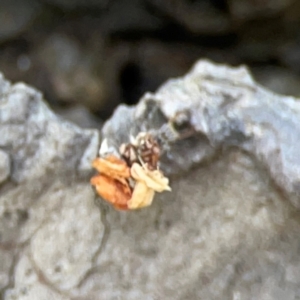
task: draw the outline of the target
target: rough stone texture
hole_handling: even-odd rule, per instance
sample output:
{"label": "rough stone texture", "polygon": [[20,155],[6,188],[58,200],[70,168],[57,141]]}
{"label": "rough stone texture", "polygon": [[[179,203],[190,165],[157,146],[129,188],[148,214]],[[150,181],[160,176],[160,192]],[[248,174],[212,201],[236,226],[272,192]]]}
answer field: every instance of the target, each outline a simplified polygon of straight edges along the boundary
{"label": "rough stone texture", "polygon": [[[6,295],[14,295],[23,299],[58,299],[57,297],[47,296],[48,291],[35,285],[30,292],[23,294],[24,289],[29,289],[26,285],[29,274],[23,271],[24,250],[28,248],[28,254],[46,282],[53,283],[62,290],[73,286],[80,282],[92,266],[94,258],[100,247],[104,229],[99,212],[93,204],[94,194],[88,183],[91,172],[91,160],[96,156],[99,145],[99,133],[94,130],[83,130],[55,116],[42,100],[41,94],[33,89],[22,84],[11,85],[1,77],[0,82],[0,138],[1,158],[0,168],[1,172],[0,209],[0,248],[1,254],[0,275],[0,288],[13,287]],[[9,282],[9,278],[12,271],[16,274],[14,279]],[[17,281],[16,277],[18,272],[21,279]],[[18,265],[16,271],[12,264]]]}
{"label": "rough stone texture", "polygon": [[[12,86],[2,78],[0,83],[1,97],[0,124],[1,150],[9,155],[11,168],[8,178],[1,184],[0,197],[1,227],[0,262],[5,260],[7,264],[0,264],[0,281],[4,299],[186,299],[296,299],[300,297],[299,230],[299,193],[300,163],[299,159],[300,103],[292,97],[282,97],[268,91],[256,84],[245,68],[231,68],[201,60],[185,77],[168,81],[154,94],[147,93],[136,107],[120,106],[102,129],[102,134],[113,148],[140,131],[150,130],[162,141],[164,152],[161,169],[170,176],[173,192],[158,195],[151,207],[139,211],[119,212],[99,200],[100,212],[93,202],[93,193],[89,185],[90,161],[99,149],[98,135],[95,131],[82,130],[56,117],[41,100],[41,96],[34,90],[19,84]],[[171,128],[182,114],[187,118],[183,127]]]}
{"label": "rough stone texture", "polygon": [[0,183],[4,182],[8,177],[10,173],[10,161],[9,156],[6,152],[2,151],[0,151]]}

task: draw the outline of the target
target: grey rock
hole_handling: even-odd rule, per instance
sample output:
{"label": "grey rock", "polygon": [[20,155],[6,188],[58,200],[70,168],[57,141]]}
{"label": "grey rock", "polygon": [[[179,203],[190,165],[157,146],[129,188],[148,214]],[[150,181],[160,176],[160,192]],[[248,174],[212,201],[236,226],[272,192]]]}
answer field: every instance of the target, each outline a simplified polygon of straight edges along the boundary
{"label": "grey rock", "polygon": [[[77,285],[83,279],[85,275],[93,266],[93,258],[100,247],[103,233],[103,228],[99,214],[93,203],[93,195],[90,187],[86,184],[79,184],[68,191],[62,186],[59,193],[64,192],[64,201],[58,204],[59,208],[56,213],[52,213],[48,222],[42,225],[38,231],[31,240],[30,247],[32,259],[48,280],[53,285],[61,290],[68,290]],[[57,248],[52,246],[57,244]]]}
{"label": "grey rock", "polygon": [[24,255],[19,261],[16,267],[14,279],[15,283],[15,289],[9,290],[6,294],[6,299],[14,300],[17,299],[37,299],[46,300],[53,299],[64,300],[68,299],[67,297],[62,295],[58,292],[48,287],[40,280],[39,275],[34,268],[33,263],[29,255],[25,251]]}
{"label": "grey rock", "polygon": [[[257,85],[245,67],[232,68],[203,60],[197,63],[185,77],[170,80],[155,93],[147,93],[135,107],[120,106],[102,129],[102,138],[107,138],[109,145],[117,149],[121,142],[128,142],[130,134],[135,135],[142,131],[150,131],[159,139],[163,150],[161,169],[171,180],[172,192],[157,195],[152,206],[139,211],[119,212],[99,199],[99,211],[93,202],[93,193],[89,185],[90,163],[99,148],[98,134],[94,131],[81,129],[56,117],[41,100],[41,96],[35,90],[19,84],[13,86],[1,79],[0,89],[4,90],[0,116],[1,149],[10,155],[11,163],[10,177],[3,184],[0,194],[1,253],[10,247],[15,250],[0,270],[4,299],[223,299],[295,299],[300,296],[299,283],[299,183],[300,165],[298,153],[300,103],[294,98],[277,95]],[[30,145],[35,142],[33,151]]]}
{"label": "grey rock", "polygon": [[[300,252],[295,248],[298,240],[295,235],[299,227],[292,217],[293,213],[298,214],[299,196],[299,121],[300,105],[294,98],[278,96],[255,83],[246,68],[230,68],[201,60],[187,76],[169,81],[153,94],[149,93],[144,96],[136,108],[121,106],[104,126],[102,133],[113,146],[128,140],[129,133],[134,135],[141,131],[151,131],[160,138],[166,146],[161,169],[174,178],[172,193],[157,199],[152,208],[132,216],[127,214],[125,220],[117,214],[110,222],[118,229],[118,224],[133,241],[139,241],[134,253],[143,253],[144,264],[152,266],[145,271],[141,266],[138,272],[139,276],[135,276],[136,265],[140,264],[140,256],[131,255],[132,263],[129,267],[116,262],[118,255],[114,258],[102,255],[99,260],[103,263],[110,258],[114,263],[116,270],[122,269],[125,273],[125,278],[135,278],[126,282],[131,289],[125,296],[129,298],[206,299],[278,299],[282,298],[293,299],[300,294],[296,282],[296,275],[292,275],[293,286],[285,280],[285,267],[293,265]],[[187,114],[192,135],[188,138],[180,138],[180,132],[174,132],[171,121],[182,113]],[[109,236],[113,240],[120,240],[122,235],[115,231]],[[140,222],[145,224],[143,229],[131,226]],[[116,285],[119,279],[116,271],[114,276],[110,273]],[[98,292],[105,293],[105,287],[100,285]],[[132,251],[123,249],[126,258]],[[291,273],[295,274],[300,270],[296,266]],[[118,297],[121,292],[114,291]],[[196,171],[189,171],[197,166]],[[267,283],[264,278],[271,278]],[[131,249],[131,244],[125,247]]]}
{"label": "grey rock", "polygon": [[[218,66],[202,60],[185,77],[171,80],[164,85],[154,94],[147,93],[133,112],[130,108],[122,107],[116,112],[115,117],[104,126],[103,135],[108,137],[115,136],[121,137],[118,142],[123,142],[129,129],[133,135],[140,131],[145,131],[156,128],[158,135],[164,126],[170,131],[171,127],[165,120],[176,120],[176,115],[184,112],[189,115],[189,125],[199,137],[185,142],[176,143],[176,148],[165,155],[166,164],[165,168],[168,174],[177,174],[209,158],[224,147],[238,147],[251,153],[265,165],[278,185],[292,195],[299,193],[300,160],[297,154],[300,144],[297,131],[300,126],[299,120],[300,105],[293,97],[282,97],[266,90],[255,83],[246,68],[242,67],[229,69],[225,66]],[[124,110],[128,110],[128,121],[120,120]]]}
{"label": "grey rock", "polygon": [[12,248],[8,246],[9,247],[1,247],[0,252],[0,290],[1,290],[5,289],[8,285],[10,280],[10,276],[12,275],[12,268],[14,261],[13,262],[14,255],[13,250]]}
{"label": "grey rock", "polygon": [[5,181],[8,177],[10,173],[10,162],[9,155],[5,152],[0,150],[0,184]]}
{"label": "grey rock", "polygon": [[87,108],[82,105],[73,105],[75,106],[64,108],[57,108],[55,109],[55,113],[67,120],[81,127],[82,128],[96,128],[100,129],[102,127],[103,123],[102,121],[89,112]]}
{"label": "grey rock", "polygon": [[[20,83],[15,85],[11,85],[1,77],[0,84],[1,95],[0,106],[0,129],[1,169],[6,181],[2,181],[0,196],[0,245],[1,257],[6,261],[0,265],[0,286],[9,288],[14,281],[14,288],[9,290],[7,295],[16,295],[17,299],[59,299],[55,297],[47,297],[43,295],[43,288],[34,285],[32,293],[26,283],[25,277],[29,276],[23,269],[23,279],[19,282],[10,275],[11,269],[20,264],[25,256],[25,249],[35,267],[37,277],[42,276],[49,284],[53,282],[62,289],[71,287],[81,280],[92,266],[94,258],[101,244],[104,228],[99,211],[94,206],[94,194],[89,184],[89,179],[91,175],[91,161],[96,156],[99,146],[99,133],[95,130],[83,130],[63,120],[55,115],[42,100],[41,94],[32,88]],[[8,154],[10,158],[9,162],[11,167],[7,166]],[[41,289],[41,294],[37,293]]]}

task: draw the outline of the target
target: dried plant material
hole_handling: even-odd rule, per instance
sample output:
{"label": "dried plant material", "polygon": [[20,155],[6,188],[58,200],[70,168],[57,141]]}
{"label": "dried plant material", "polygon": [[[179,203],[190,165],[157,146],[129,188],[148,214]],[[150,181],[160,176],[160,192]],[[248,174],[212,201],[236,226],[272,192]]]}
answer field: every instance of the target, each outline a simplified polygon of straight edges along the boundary
{"label": "dried plant material", "polygon": [[101,173],[91,178],[91,184],[95,187],[97,192],[102,198],[111,203],[112,203],[115,208],[120,209],[128,209],[127,204],[132,195],[132,190],[129,185],[128,180],[130,177],[130,170],[126,163],[122,160],[112,155],[110,155],[104,158],[97,158],[93,161],[92,166]]}
{"label": "dried plant material", "polygon": [[91,185],[95,186],[97,193],[104,199],[112,204],[115,208],[123,210],[128,210],[127,202],[131,199],[132,195],[132,191],[127,182],[124,184],[118,180],[112,178],[105,175],[100,174],[91,178]]}
{"label": "dried plant material", "polygon": [[107,139],[104,139],[101,144],[99,151],[99,153],[100,157],[104,157],[110,154],[111,156],[113,153],[116,154],[115,148],[113,146],[109,146],[108,143]]}
{"label": "dried plant material", "polygon": [[171,191],[168,178],[164,177],[164,175],[158,170],[154,170],[154,171],[147,169],[147,167],[146,166],[142,166],[136,163],[134,163],[131,168],[131,175],[138,183],[139,181],[143,182],[150,188],[157,192],[170,191]]}
{"label": "dried plant material", "polygon": [[119,149],[120,154],[125,160],[130,167],[134,162],[138,162],[138,155],[137,150],[135,146],[131,144],[128,144],[122,143]]}
{"label": "dried plant material", "polygon": [[130,170],[125,161],[122,160],[112,155],[110,155],[105,158],[97,158],[93,161],[92,166],[98,171],[102,174],[104,174],[123,183],[124,183],[124,180],[129,178],[130,176]]}
{"label": "dried plant material", "polygon": [[147,165],[150,170],[154,170],[158,168],[158,163],[160,156],[160,148],[157,142],[150,133],[141,132],[136,138],[130,136],[131,143],[127,144],[122,144],[119,149],[121,155],[131,167],[135,162],[142,162]]}
{"label": "dried plant material", "polygon": [[98,194],[104,199],[109,202],[117,209],[127,210],[128,209],[137,209],[151,205],[156,192],[170,191],[169,180],[158,169],[158,165],[160,154],[160,149],[156,140],[148,133],[141,133],[135,138],[131,138],[131,143],[121,145],[119,149],[121,159],[113,155],[108,155],[109,148],[106,140],[102,142],[100,154],[104,156],[95,159],[92,165],[100,174],[93,176],[90,183],[95,187]]}
{"label": "dried plant material", "polygon": [[154,170],[157,169],[160,156],[160,148],[158,144],[151,134],[145,133],[147,134],[143,134],[140,136],[138,135],[137,139],[138,145],[137,150],[138,148],[138,154],[142,162],[147,165],[150,170]]}
{"label": "dried plant material", "polygon": [[145,207],[151,205],[155,194],[155,191],[147,186],[145,182],[140,181],[138,182],[137,182],[134,188],[133,193],[131,198],[128,202],[128,208],[131,209],[137,209]]}

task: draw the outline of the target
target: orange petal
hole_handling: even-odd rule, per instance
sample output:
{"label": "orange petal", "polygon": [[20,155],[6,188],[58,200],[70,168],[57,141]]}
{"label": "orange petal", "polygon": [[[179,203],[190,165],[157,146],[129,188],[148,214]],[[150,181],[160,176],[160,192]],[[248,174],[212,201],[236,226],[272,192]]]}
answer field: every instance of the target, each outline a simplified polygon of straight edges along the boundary
{"label": "orange petal", "polygon": [[117,180],[104,175],[99,174],[91,178],[91,182],[90,180],[91,185],[95,186],[97,193],[105,200],[113,204],[115,208],[120,209],[128,209],[127,204],[132,195],[132,192],[127,182],[123,184]]}
{"label": "orange petal", "polygon": [[99,172],[115,179],[128,178],[130,177],[130,170],[125,161],[122,160],[112,155],[111,155],[104,158],[97,158],[93,161],[92,166],[99,171]]}

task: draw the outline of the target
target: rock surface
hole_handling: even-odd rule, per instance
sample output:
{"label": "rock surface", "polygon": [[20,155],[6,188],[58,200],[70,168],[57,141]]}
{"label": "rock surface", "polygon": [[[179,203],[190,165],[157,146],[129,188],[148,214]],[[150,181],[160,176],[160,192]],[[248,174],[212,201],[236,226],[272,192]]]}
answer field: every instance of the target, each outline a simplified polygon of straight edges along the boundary
{"label": "rock surface", "polygon": [[[13,287],[7,294],[8,299],[20,298],[29,299],[59,299],[43,296],[44,291],[50,295],[47,289],[34,284],[44,280],[63,289],[73,287],[81,280],[92,266],[94,257],[100,247],[104,230],[99,211],[95,209],[93,201],[94,197],[93,192],[87,183],[91,173],[90,162],[96,156],[99,145],[99,133],[95,130],[82,130],[70,123],[64,121],[54,115],[42,100],[41,94],[33,89],[22,84],[11,85],[1,77],[0,82],[1,97],[0,104],[0,136],[1,160],[0,167],[1,181],[0,204],[0,248],[1,254],[0,275],[0,285],[2,289]],[[24,269],[30,263],[29,272]],[[14,271],[14,279],[8,280]],[[37,274],[32,276],[33,268]]]}
{"label": "rock surface", "polygon": [[102,201],[93,202],[94,195],[89,183],[90,163],[99,150],[99,136],[97,131],[81,129],[55,116],[44,103],[39,92],[22,84],[13,85],[0,78],[0,155],[3,159],[0,164],[0,285],[4,299],[223,299],[297,299],[300,295],[299,233],[300,179],[299,137],[300,131],[300,102],[293,98],[276,95],[256,84],[245,67],[233,68],[200,60],[186,76],[168,81],[154,94],[147,93],[136,107],[120,106],[102,129],[102,135],[114,147],[141,131],[152,131],[163,144],[164,152],[161,169],[171,178],[172,192],[157,196],[152,207],[138,211],[128,212],[116,211]]}

